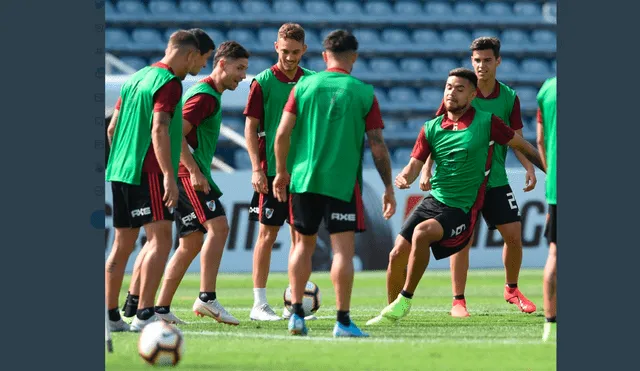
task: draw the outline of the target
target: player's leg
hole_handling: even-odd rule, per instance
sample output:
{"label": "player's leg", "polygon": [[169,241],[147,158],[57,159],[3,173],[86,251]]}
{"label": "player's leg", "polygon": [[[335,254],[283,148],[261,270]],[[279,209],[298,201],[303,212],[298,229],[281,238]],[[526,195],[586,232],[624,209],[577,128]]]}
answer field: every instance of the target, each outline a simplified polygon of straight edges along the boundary
{"label": "player's leg", "polygon": [[389,304],[395,300],[402,290],[407,274],[407,268],[409,257],[411,250],[411,243],[406,239],[400,235],[398,235],[393,248],[389,255],[389,261],[386,276],[387,299]]}
{"label": "player's leg", "polygon": [[[143,247],[139,253],[136,258],[134,264],[130,283],[129,288],[125,302],[123,308],[124,316],[128,318],[135,316],[137,310],[139,298],[140,286],[140,267],[146,253],[146,251]],[[146,242],[143,246],[146,246]]]}
{"label": "player's leg", "polygon": [[468,244],[458,253],[450,257],[450,265],[452,284],[453,301],[450,313],[451,316],[460,318],[465,317],[469,317],[469,313],[466,307],[466,300],[464,296],[468,274],[470,249],[473,242],[473,235]]}
{"label": "player's leg", "polygon": [[545,323],[543,334],[543,340],[546,341],[550,339],[555,331],[557,310],[557,250],[557,205],[549,205],[549,212],[547,222],[547,228],[546,235],[549,242],[549,248],[548,257],[544,268],[543,289],[543,296]]}

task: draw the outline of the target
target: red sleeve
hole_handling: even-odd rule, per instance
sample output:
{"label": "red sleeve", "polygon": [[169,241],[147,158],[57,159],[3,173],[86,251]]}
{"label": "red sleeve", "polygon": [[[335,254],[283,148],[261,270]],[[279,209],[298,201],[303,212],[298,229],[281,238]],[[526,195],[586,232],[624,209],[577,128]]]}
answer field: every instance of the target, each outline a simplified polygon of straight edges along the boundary
{"label": "red sleeve", "polygon": [[442,115],[442,114],[446,113],[446,108],[443,100],[435,115],[436,116]]}
{"label": "red sleeve", "polygon": [[521,114],[521,107],[520,103],[519,98],[520,97],[516,96],[510,117],[509,116],[510,126],[513,130],[519,130],[523,128],[523,124]]}
{"label": "red sleeve", "polygon": [[515,131],[504,123],[500,118],[495,115],[492,115],[491,128],[491,139],[497,143],[503,145],[508,143],[515,135]]}
{"label": "red sleeve", "polygon": [[284,111],[289,112],[295,115],[297,115],[297,105],[295,99],[295,89],[296,88],[292,89],[287,102],[284,108]]}
{"label": "red sleeve", "polygon": [[371,108],[366,117],[366,131],[377,129],[384,129],[384,124],[382,120],[382,116],[377,98],[374,96]]}
{"label": "red sleeve", "polygon": [[213,115],[217,107],[217,102],[215,98],[208,94],[201,93],[193,96],[184,104],[182,114],[184,119],[190,123],[195,127],[199,126],[203,120],[212,115]]}
{"label": "red sleeve", "polygon": [[173,79],[160,88],[154,95],[154,112],[164,112],[173,113],[181,97],[182,93],[182,87],[181,83],[177,79]]}
{"label": "red sleeve", "polygon": [[121,97],[119,97],[115,105],[115,110],[120,110],[121,104],[121,99],[122,101]]}
{"label": "red sleeve", "polygon": [[423,127],[420,132],[416,140],[414,147],[410,156],[421,161],[426,162],[431,152],[429,144],[426,138],[425,132]]}
{"label": "red sleeve", "polygon": [[538,123],[542,124],[543,122],[542,114],[540,108],[538,108],[537,111],[536,118]]}
{"label": "red sleeve", "polygon": [[247,104],[243,113],[246,116],[255,118],[261,121],[263,120],[264,109],[263,100],[263,94],[260,86],[258,82],[254,80],[251,85],[249,94]]}

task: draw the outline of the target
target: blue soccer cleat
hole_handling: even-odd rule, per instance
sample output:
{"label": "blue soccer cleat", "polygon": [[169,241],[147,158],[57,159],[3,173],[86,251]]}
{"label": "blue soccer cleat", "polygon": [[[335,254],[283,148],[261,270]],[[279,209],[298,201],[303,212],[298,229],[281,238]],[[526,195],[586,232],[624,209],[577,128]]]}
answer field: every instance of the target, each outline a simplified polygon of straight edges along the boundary
{"label": "blue soccer cleat", "polygon": [[352,321],[348,327],[344,325],[337,321],[333,330],[333,337],[369,337],[368,333],[362,332]]}
{"label": "blue soccer cleat", "polygon": [[304,318],[301,317],[296,314],[292,314],[289,320],[288,327],[289,332],[293,335],[307,336],[308,330],[306,326]]}

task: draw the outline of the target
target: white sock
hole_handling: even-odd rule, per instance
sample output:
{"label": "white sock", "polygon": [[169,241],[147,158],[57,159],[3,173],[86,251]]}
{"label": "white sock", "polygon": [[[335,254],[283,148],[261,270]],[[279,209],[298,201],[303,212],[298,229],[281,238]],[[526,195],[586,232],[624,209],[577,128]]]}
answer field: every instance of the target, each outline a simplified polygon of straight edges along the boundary
{"label": "white sock", "polygon": [[267,303],[266,292],[266,288],[255,288],[253,289],[254,295],[254,306],[258,306]]}

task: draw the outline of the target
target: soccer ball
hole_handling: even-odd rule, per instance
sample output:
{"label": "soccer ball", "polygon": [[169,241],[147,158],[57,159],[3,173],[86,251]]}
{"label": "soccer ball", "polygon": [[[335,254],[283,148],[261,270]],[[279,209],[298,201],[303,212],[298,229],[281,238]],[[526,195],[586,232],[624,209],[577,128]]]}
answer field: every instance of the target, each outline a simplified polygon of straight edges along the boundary
{"label": "soccer ball", "polygon": [[182,332],[176,327],[164,321],[161,320],[150,323],[143,328],[138,343],[138,351],[141,357],[148,363],[155,366],[172,366],[178,364],[184,352],[184,342]]}
{"label": "soccer ball", "polygon": [[[302,304],[305,316],[313,314],[320,308],[321,304],[321,294],[318,286],[312,282],[308,281],[306,284]],[[291,296],[291,286],[289,285],[286,289],[284,293],[284,304],[285,308],[290,312],[288,313],[293,313],[292,307]]]}

